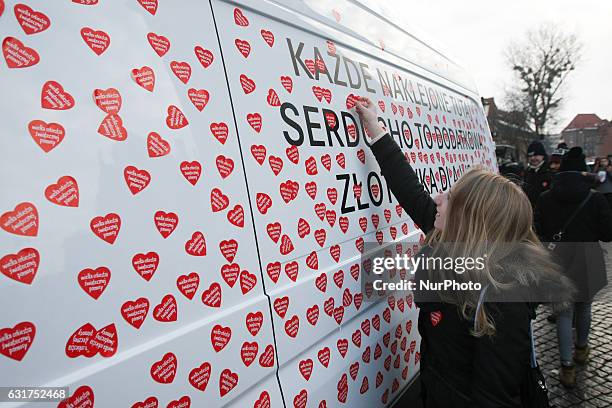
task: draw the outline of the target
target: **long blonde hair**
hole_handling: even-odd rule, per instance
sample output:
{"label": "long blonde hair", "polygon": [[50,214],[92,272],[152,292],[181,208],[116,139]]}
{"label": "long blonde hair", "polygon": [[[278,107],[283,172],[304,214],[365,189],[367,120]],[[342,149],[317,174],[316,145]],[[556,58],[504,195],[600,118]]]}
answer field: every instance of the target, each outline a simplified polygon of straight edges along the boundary
{"label": "long blonde hair", "polygon": [[[527,261],[534,263],[534,267],[513,269],[512,283],[526,285],[538,281],[538,273],[544,269],[558,272],[558,268],[542,245],[533,228],[533,216],[531,204],[522,189],[515,183],[478,165],[469,170],[454,185],[448,199],[445,225],[443,230],[434,229],[427,235],[426,242],[434,248],[432,256],[440,253],[439,248],[443,246],[446,256],[456,259],[460,257],[485,257],[484,269],[471,269],[460,275],[449,271],[453,280],[479,282],[483,287],[487,284],[502,291],[507,284],[498,278],[504,273],[504,263],[499,262],[520,245],[522,255],[526,255]],[[478,297],[460,290],[449,296],[441,293],[442,301],[457,304],[464,318],[475,319],[473,334],[478,337],[495,334],[495,323],[485,304],[482,304],[477,316],[473,316],[478,301]],[[441,278],[440,271],[428,270],[430,279]]]}

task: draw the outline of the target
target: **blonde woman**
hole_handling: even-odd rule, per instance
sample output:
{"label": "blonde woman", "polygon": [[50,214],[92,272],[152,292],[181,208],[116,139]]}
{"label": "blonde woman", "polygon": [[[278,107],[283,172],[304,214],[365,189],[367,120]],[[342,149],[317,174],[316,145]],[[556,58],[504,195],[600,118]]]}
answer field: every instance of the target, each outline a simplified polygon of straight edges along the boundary
{"label": "blonde woman", "polygon": [[[480,291],[415,292],[415,300],[420,309],[418,326],[421,337],[421,387],[425,408],[470,407],[524,407],[521,392],[529,365],[531,351],[530,322],[535,316],[535,301],[568,301],[571,295],[571,283],[559,273],[532,229],[532,210],[529,200],[520,187],[501,176],[484,169],[473,169],[467,172],[446,192],[431,199],[395,141],[379,124],[375,105],[369,98],[360,98],[356,110],[367,133],[372,137],[369,142],[387,183],[399,203],[427,235],[426,244],[421,253],[426,256],[481,257],[486,254],[485,269],[474,268],[459,275],[453,271],[417,270],[415,281],[453,279],[459,282],[477,282],[488,289],[486,294]],[[478,306],[481,293],[486,302]]]}

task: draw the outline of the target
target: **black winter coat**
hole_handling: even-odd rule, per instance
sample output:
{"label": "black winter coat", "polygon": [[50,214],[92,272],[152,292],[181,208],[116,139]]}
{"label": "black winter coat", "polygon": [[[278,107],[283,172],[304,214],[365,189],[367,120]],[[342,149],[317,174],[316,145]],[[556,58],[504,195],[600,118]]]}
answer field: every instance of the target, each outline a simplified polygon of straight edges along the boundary
{"label": "black winter coat", "polygon": [[[488,310],[492,312],[497,332],[495,336],[474,337],[469,333],[473,323],[463,318],[457,305],[440,302],[420,302],[415,292],[415,302],[420,307],[418,325],[421,338],[421,359],[420,374],[425,408],[459,408],[463,407],[478,408],[521,407],[520,390],[528,365],[530,353],[529,323],[535,314],[529,303],[487,303]],[[389,187],[400,204],[425,233],[433,229],[434,219],[437,212],[435,203],[420,183],[416,174],[405,158],[396,142],[388,134],[374,143],[371,147]],[[417,271],[416,279],[421,279]]]}
{"label": "black winter coat", "polygon": [[591,189],[592,183],[591,178],[579,172],[568,171],[555,174],[552,180],[552,188],[541,195],[537,203],[534,214],[534,223],[537,232],[543,242],[552,241],[552,236],[559,231],[591,190],[592,196],[567,227],[563,236],[563,241],[555,251],[559,262],[564,268],[565,273],[577,286],[579,293],[576,297],[576,301],[591,301],[595,294],[607,284],[607,277],[603,251],[598,241],[608,242],[612,240],[612,211],[606,199],[602,194]]}
{"label": "black winter coat", "polygon": [[548,163],[544,162],[538,169],[534,169],[528,168],[525,174],[523,189],[527,195],[533,208],[535,208],[539,195],[549,189],[551,184],[552,173],[549,168]]}

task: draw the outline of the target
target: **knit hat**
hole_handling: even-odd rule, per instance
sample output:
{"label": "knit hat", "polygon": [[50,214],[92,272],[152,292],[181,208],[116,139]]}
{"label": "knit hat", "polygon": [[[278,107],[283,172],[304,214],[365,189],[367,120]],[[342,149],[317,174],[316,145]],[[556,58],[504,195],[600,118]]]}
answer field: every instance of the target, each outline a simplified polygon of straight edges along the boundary
{"label": "knit hat", "polygon": [[555,149],[551,154],[550,159],[550,163],[561,163],[563,155],[564,155],[565,151],[561,149]]}
{"label": "knit hat", "polygon": [[585,159],[585,156],[581,147],[573,147],[563,156],[561,164],[559,171],[577,171],[584,172],[588,171]]}
{"label": "knit hat", "polygon": [[544,147],[542,143],[538,141],[533,141],[528,147],[527,152],[528,156],[537,155],[546,156],[546,152]]}

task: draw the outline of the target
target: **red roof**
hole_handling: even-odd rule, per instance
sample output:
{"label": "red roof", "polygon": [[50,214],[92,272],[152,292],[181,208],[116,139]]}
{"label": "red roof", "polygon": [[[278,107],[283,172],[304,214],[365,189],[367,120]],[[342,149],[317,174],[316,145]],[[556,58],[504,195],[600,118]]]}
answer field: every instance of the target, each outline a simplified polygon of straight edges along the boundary
{"label": "red roof", "polygon": [[567,125],[563,131],[574,129],[596,128],[601,121],[602,123],[602,119],[595,114],[577,114],[571,122]]}

